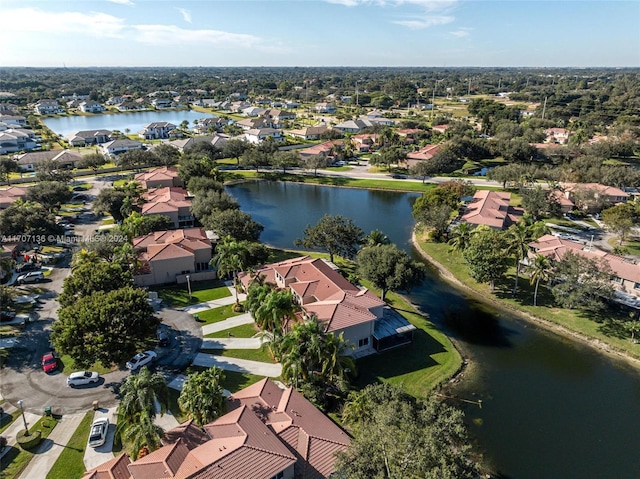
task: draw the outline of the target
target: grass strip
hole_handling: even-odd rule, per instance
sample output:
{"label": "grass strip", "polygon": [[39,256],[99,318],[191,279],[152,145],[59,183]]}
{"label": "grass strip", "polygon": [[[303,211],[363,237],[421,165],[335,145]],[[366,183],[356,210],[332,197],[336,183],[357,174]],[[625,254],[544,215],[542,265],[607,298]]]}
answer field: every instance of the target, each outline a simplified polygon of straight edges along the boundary
{"label": "grass strip", "polygon": [[238,313],[233,311],[233,304],[231,304],[203,311],[198,313],[198,321],[203,325],[210,324],[222,321],[232,317],[237,316],[243,313]]}

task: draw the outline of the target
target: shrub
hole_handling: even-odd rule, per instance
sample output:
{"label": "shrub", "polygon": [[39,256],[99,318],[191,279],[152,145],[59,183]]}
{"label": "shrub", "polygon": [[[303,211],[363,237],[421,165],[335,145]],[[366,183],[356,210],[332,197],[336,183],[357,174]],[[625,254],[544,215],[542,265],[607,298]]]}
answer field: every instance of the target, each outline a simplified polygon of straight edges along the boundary
{"label": "shrub", "polygon": [[239,313],[244,312],[244,306],[241,304],[234,304],[233,308],[232,308],[234,312]]}
{"label": "shrub", "polygon": [[42,439],[40,430],[33,431],[27,436],[25,430],[22,430],[17,433],[16,439],[18,444],[22,449],[27,450],[33,449],[39,445]]}

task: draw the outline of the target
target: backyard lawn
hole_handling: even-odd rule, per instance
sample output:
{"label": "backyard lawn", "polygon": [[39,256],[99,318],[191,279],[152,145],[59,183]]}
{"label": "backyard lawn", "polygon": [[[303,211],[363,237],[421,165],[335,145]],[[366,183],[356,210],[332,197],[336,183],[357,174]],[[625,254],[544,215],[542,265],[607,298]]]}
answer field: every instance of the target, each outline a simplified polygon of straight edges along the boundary
{"label": "backyard lawn", "polygon": [[156,289],[160,298],[174,308],[178,308],[231,296],[231,293],[221,280],[209,280],[200,282],[191,282],[191,298],[189,298],[188,284],[174,285]]}
{"label": "backyard lawn", "polygon": [[200,352],[219,356],[263,362],[270,363],[274,363],[276,362],[271,355],[266,345],[265,347],[257,349],[209,349],[201,349]]}

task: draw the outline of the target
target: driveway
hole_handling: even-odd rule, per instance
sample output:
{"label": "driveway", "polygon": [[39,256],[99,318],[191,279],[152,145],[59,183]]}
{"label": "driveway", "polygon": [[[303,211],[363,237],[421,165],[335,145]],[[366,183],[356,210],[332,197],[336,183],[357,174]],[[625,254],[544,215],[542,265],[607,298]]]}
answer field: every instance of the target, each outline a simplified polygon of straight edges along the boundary
{"label": "driveway", "polygon": [[249,360],[239,359],[231,357],[211,355],[213,354],[198,353],[193,362],[194,366],[204,367],[209,368],[215,366],[221,369],[238,372],[249,373],[262,376],[279,377],[282,373],[282,366],[278,363],[275,364]]}
{"label": "driveway", "polygon": [[112,453],[114,437],[117,422],[116,407],[112,407],[110,408],[101,408],[95,411],[94,417],[94,421],[99,418],[106,417],[109,419],[109,426],[105,442],[103,445],[94,448],[87,445],[84,456],[84,463],[87,470],[92,469],[114,458],[114,454]]}

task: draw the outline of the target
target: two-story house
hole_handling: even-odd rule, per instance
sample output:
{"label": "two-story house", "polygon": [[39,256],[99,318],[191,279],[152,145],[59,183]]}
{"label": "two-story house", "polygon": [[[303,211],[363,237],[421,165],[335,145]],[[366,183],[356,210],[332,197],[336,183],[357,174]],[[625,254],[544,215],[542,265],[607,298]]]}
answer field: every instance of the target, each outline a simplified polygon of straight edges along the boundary
{"label": "two-story house", "polygon": [[174,124],[167,122],[154,122],[145,126],[141,132],[139,132],[139,137],[149,140],[158,139],[166,139],[170,137],[170,132],[178,128]]}

